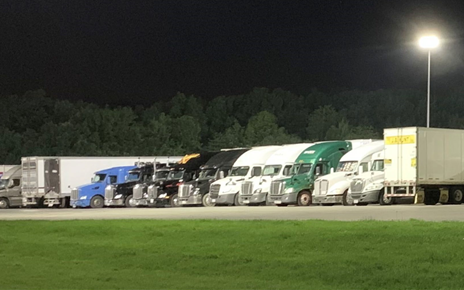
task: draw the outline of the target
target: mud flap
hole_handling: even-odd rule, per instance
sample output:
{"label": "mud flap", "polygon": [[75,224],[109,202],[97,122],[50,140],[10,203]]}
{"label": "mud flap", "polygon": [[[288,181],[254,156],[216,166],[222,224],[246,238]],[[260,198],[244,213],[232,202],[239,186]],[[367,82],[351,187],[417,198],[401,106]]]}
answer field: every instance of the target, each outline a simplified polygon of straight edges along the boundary
{"label": "mud flap", "polygon": [[415,196],[414,203],[415,204],[422,204],[424,203],[424,199],[425,195],[424,190],[421,190],[417,191]]}
{"label": "mud flap", "polygon": [[439,203],[446,204],[448,202],[449,196],[449,190],[446,188],[440,188],[440,196]]}

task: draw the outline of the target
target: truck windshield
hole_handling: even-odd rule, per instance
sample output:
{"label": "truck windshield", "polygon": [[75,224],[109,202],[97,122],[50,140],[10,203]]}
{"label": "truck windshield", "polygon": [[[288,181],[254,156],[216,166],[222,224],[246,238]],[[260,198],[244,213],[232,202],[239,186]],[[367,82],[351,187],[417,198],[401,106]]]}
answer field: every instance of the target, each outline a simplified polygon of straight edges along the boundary
{"label": "truck windshield", "polygon": [[200,172],[199,177],[200,179],[213,178],[215,177],[217,170],[218,169],[213,168],[211,169],[205,169]]}
{"label": "truck windshield", "polygon": [[282,167],[281,165],[266,165],[263,170],[263,176],[278,175]]}
{"label": "truck windshield", "polygon": [[139,180],[140,174],[140,172],[129,172],[129,174],[127,176],[126,181],[135,181]]}
{"label": "truck windshield", "polygon": [[0,189],[2,189],[6,188],[7,185],[9,181],[8,179],[0,179]]}
{"label": "truck windshield", "polygon": [[179,179],[181,179],[182,178],[184,174],[184,170],[180,170],[182,171],[170,171],[167,177],[168,180]]}
{"label": "truck windshield", "polygon": [[312,164],[310,163],[303,163],[301,164],[295,164],[293,168],[293,174],[297,175],[298,174],[304,174],[310,171],[312,166]]}
{"label": "truck windshield", "polygon": [[106,174],[95,174],[93,178],[92,179],[92,183],[96,183],[104,181],[106,177]]}
{"label": "truck windshield", "polygon": [[375,160],[373,163],[372,168],[371,166],[371,171],[383,171],[384,169],[384,160]]}
{"label": "truck windshield", "polygon": [[247,166],[243,166],[239,167],[233,167],[231,170],[230,176],[246,176],[249,170],[249,167]]}
{"label": "truck windshield", "polygon": [[163,171],[157,171],[155,174],[155,179],[157,180],[166,179],[169,173],[170,172],[165,170]]}
{"label": "truck windshield", "polygon": [[353,172],[357,170],[358,162],[356,161],[343,161],[345,162],[340,162],[337,168],[336,172]]}

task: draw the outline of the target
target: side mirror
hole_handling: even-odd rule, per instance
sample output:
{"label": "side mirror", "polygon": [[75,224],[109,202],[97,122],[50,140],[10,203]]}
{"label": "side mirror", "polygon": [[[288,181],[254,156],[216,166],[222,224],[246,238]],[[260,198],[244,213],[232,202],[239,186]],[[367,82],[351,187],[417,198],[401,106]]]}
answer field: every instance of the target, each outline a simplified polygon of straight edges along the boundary
{"label": "side mirror", "polygon": [[358,174],[362,174],[363,172],[363,168],[364,167],[360,166],[358,168]]}
{"label": "side mirror", "polygon": [[319,166],[315,168],[315,175],[317,176],[321,175],[321,166],[320,168]]}
{"label": "side mirror", "polygon": [[11,179],[10,179],[8,184],[8,188],[13,188],[14,186],[14,181]]}
{"label": "side mirror", "polygon": [[224,172],[225,171],[219,171],[219,179],[223,179],[225,177]]}
{"label": "side mirror", "polygon": [[330,170],[330,173],[334,173],[334,169],[333,166]]}

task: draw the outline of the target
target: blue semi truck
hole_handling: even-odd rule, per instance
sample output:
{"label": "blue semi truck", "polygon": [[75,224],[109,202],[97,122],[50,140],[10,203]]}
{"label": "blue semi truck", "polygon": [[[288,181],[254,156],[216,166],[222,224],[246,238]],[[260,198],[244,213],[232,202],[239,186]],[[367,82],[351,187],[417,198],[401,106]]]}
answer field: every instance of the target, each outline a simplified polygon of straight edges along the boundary
{"label": "blue semi truck", "polygon": [[137,167],[136,166],[123,166],[106,169],[95,172],[90,184],[81,185],[76,188],[72,189],[71,194],[71,206],[74,208],[81,207],[102,208],[104,205],[105,188],[109,185],[114,185],[126,182],[126,177],[129,171]]}

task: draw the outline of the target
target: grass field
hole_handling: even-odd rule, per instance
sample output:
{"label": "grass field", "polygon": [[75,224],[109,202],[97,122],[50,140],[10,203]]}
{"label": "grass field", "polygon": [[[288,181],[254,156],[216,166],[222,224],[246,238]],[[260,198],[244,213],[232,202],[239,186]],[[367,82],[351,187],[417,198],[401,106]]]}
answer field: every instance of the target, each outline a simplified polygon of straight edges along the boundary
{"label": "grass field", "polygon": [[391,222],[366,221],[356,222],[300,221],[227,221],[205,220],[183,221],[135,220],[101,221],[0,221],[0,289],[370,289],[464,289],[464,223]]}

